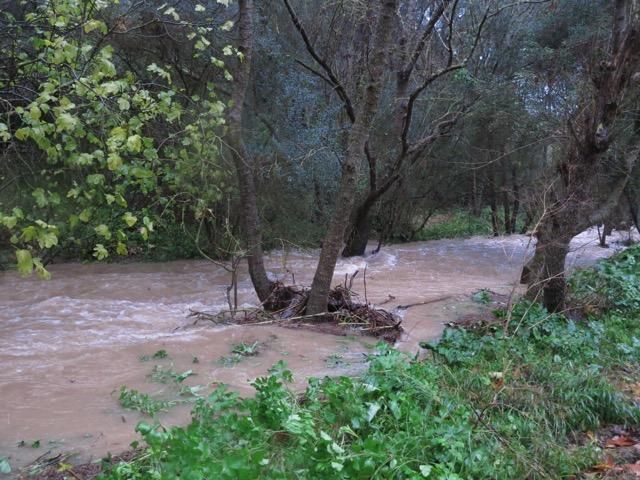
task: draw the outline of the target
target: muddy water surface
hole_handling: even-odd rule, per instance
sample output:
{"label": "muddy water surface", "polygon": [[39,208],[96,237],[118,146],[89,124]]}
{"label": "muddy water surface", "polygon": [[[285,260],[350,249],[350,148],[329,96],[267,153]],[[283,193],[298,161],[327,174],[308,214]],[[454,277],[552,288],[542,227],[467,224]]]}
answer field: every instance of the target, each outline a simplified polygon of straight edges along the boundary
{"label": "muddy water surface", "polygon": [[[287,361],[301,387],[309,376],[354,374],[364,368],[365,354],[375,340],[359,337],[339,337],[270,326],[213,326],[202,322],[194,326],[186,316],[190,309],[214,311],[227,308],[224,295],[229,275],[222,269],[204,261],[182,261],[158,264],[86,265],[72,264],[52,265],[53,280],[24,279],[9,271],[0,275],[0,457],[8,457],[13,467],[20,467],[47,453],[48,457],[59,452],[75,452],[78,462],[125,450],[136,437],[133,429],[142,416],[119,406],[118,389],[123,385],[163,398],[177,398],[177,387],[170,381],[164,385],[149,376],[155,365],[178,372],[190,369],[197,373],[183,382],[188,386],[205,386],[205,391],[221,381],[246,394],[251,394],[250,382],[280,359]],[[403,324],[406,332],[398,347],[416,352],[418,341],[437,337],[443,331],[443,324],[475,308],[469,294],[483,287],[503,294],[512,291],[531,241],[527,236],[434,241],[385,247],[379,254],[339,261],[334,281],[338,283],[358,269],[353,288],[364,298],[366,266],[366,300],[388,308],[444,298],[440,301],[404,310]],[[268,259],[269,274],[290,283],[292,272],[298,284],[310,284],[318,252],[273,252]],[[580,234],[573,242],[569,266],[587,264],[613,251],[597,247],[595,231]],[[244,357],[234,366],[223,361],[236,343],[259,343],[259,355]],[[165,424],[185,423],[190,407],[187,403],[159,416]],[[249,307],[257,302],[245,273],[240,284],[240,303]],[[161,349],[168,351],[169,358],[141,361]],[[29,446],[39,439],[39,449]]]}

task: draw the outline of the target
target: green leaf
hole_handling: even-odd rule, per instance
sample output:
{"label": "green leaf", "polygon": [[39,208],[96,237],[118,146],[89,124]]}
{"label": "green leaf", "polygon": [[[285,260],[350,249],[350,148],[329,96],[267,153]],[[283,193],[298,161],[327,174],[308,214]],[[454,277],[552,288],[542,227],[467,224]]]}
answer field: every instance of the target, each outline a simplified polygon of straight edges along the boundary
{"label": "green leaf", "polygon": [[7,459],[1,457],[0,462],[0,474],[9,474],[13,471]]}
{"label": "green leaf", "polygon": [[38,188],[32,192],[32,196],[35,198],[36,202],[39,207],[45,207],[48,203],[44,190],[42,188]]}
{"label": "green leaf", "polygon": [[[33,260],[35,271],[39,278],[45,280],[49,280],[51,277],[51,273],[48,271],[46,269],[39,258],[34,258]],[[39,448],[40,444],[39,440],[38,440],[32,444],[32,448]]]}
{"label": "green leaf", "polygon": [[85,223],[87,223],[90,219],[92,215],[92,214],[91,210],[87,208],[88,209],[84,209],[78,216],[79,220]]}
{"label": "green leaf", "polygon": [[116,249],[116,253],[117,251],[118,255],[124,256],[128,255],[128,251],[126,246],[124,243],[120,242],[118,242]]}
{"label": "green leaf", "polygon": [[431,465],[420,465],[419,468],[421,475],[426,478],[427,476],[428,478],[433,468]]}
{"label": "green leaf", "polygon": [[98,260],[102,260],[108,257],[109,255],[108,251],[106,249],[103,244],[96,244],[94,248],[94,251],[93,256],[97,258]]}
{"label": "green leaf", "polygon": [[131,212],[126,212],[123,216],[122,218],[129,228],[135,225],[137,221],[137,217],[135,217]]}
{"label": "green leaf", "polygon": [[56,130],[59,132],[72,132],[77,126],[79,122],[78,118],[74,116],[67,112],[60,114],[56,119]]}
{"label": "green leaf", "polygon": [[129,151],[134,152],[136,153],[141,151],[142,147],[142,140],[140,136],[141,135],[135,135],[129,136],[127,140],[127,147]]}
{"label": "green leaf", "polygon": [[29,113],[32,120],[37,121],[41,118],[42,114],[42,112],[38,106],[37,105],[33,105],[30,109]]}
{"label": "green leaf", "polygon": [[24,275],[28,275],[32,272],[33,268],[33,259],[31,253],[27,250],[22,249],[16,251],[17,267],[20,274]]}
{"label": "green leaf", "polygon": [[122,158],[116,153],[110,153],[107,158],[107,165],[109,170],[114,171],[118,169],[123,163]]}
{"label": "green leaf", "polygon": [[17,218],[14,216],[5,216],[1,218],[1,222],[6,228],[11,229],[16,226],[17,222]]}
{"label": "green leaf", "polygon": [[111,239],[112,234],[111,233],[107,225],[103,224],[101,224],[95,227],[95,229],[96,233],[100,236],[101,236],[107,240]]}
{"label": "green leaf", "polygon": [[58,237],[54,232],[50,231],[40,230],[38,233],[37,240],[40,248],[50,248],[58,244]]}

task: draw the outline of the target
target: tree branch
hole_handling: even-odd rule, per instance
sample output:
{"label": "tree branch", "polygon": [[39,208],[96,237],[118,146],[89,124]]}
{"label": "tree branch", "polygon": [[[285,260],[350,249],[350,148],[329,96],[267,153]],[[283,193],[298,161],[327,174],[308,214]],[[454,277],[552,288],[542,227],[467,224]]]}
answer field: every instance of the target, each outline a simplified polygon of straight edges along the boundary
{"label": "tree branch", "polygon": [[329,65],[316,51],[307,34],[305,29],[291,5],[289,0],[283,0],[286,8],[296,29],[301,36],[308,52],[312,57],[322,68],[327,73],[327,78],[343,103],[347,114],[352,124],[355,120],[355,112],[351,101],[345,89]]}

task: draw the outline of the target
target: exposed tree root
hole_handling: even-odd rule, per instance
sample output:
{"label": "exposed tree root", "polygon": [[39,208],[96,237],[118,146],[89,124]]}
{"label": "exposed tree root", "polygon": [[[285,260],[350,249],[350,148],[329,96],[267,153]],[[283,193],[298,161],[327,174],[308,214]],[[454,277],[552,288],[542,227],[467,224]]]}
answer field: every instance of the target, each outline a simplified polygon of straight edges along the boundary
{"label": "exposed tree root", "polygon": [[357,296],[346,286],[340,285],[331,290],[328,301],[327,311],[316,315],[306,315],[306,306],[310,291],[308,288],[286,285],[279,282],[274,284],[271,296],[263,303],[264,309],[256,309],[244,310],[233,313],[229,312],[210,313],[206,312],[192,311],[190,315],[196,317],[196,321],[207,320],[219,324],[231,324],[258,325],[273,324],[289,328],[298,328],[338,335],[359,334],[377,337],[390,343],[397,341],[403,331],[400,318],[389,312],[382,309],[377,309],[366,303],[362,303],[354,300]]}

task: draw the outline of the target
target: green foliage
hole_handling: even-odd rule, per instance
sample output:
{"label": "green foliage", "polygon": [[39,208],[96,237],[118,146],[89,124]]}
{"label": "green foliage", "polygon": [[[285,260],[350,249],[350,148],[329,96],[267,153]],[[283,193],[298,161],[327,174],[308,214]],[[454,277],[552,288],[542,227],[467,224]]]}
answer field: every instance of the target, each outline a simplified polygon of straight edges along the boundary
{"label": "green foliage", "polygon": [[[0,43],[1,52],[17,69],[11,76],[18,82],[36,82],[32,96],[15,103],[7,102],[0,121],[0,152],[29,151],[32,164],[24,187],[0,200],[0,228],[5,230],[16,252],[16,258],[21,274],[34,272],[47,277],[41,256],[55,247],[70,255],[91,256],[99,260],[129,255],[153,248],[151,240],[166,215],[175,224],[175,212],[202,215],[203,210],[232,191],[228,168],[222,166],[218,146],[225,106],[215,95],[212,84],[205,85],[200,95],[188,96],[184,88],[174,84],[170,68],[153,63],[134,72],[117,54],[111,40],[112,28],[103,23],[118,2],[96,2],[57,0],[26,7],[24,22],[29,25],[28,35],[21,30],[21,23],[8,13],[0,12],[3,25],[9,25],[16,38],[14,43]],[[181,33],[187,41],[211,43],[202,36],[210,30],[182,22]],[[218,69],[225,65],[217,59]]]}
{"label": "green foliage", "polygon": [[640,411],[634,403],[616,390],[610,378],[624,365],[626,372],[640,369],[640,327],[635,320],[617,315],[580,325],[559,315],[549,315],[541,306],[524,302],[515,307],[507,336],[501,328],[490,334],[450,328],[439,342],[425,345],[434,357],[421,362],[381,344],[371,357],[368,371],[360,378],[341,377],[310,380],[306,392],[300,397],[288,388],[292,375],[281,362],[267,376],[255,379],[256,398],[241,398],[221,387],[195,403],[192,423],[185,427],[165,428],[142,423],[136,428],[149,446],[141,461],[115,466],[103,476],[110,479],[175,478],[345,478],[465,479],[470,478],[566,478],[596,463],[600,448],[595,444],[573,445],[573,432],[595,429],[606,423],[636,424],[640,419]]}
{"label": "green foliage", "polygon": [[577,303],[593,307],[597,310],[613,310],[630,315],[640,313],[640,245],[635,245],[604,261],[600,261],[594,268],[584,269],[573,274],[570,280],[570,287],[573,298]]}
{"label": "green foliage", "polygon": [[450,238],[462,238],[477,235],[486,235],[491,234],[491,223],[485,212],[482,216],[477,217],[467,212],[460,210],[456,210],[445,215],[445,219],[427,225],[419,232],[415,235],[417,240],[434,240]]}
{"label": "green foliage", "polygon": [[257,340],[252,343],[248,343],[242,342],[235,344],[232,348],[232,353],[237,354],[243,356],[253,356],[258,355],[260,346],[260,344]]}
{"label": "green foliage", "polygon": [[122,386],[119,395],[119,401],[122,407],[132,410],[135,410],[154,417],[158,412],[167,410],[174,406],[176,402],[153,399],[150,395],[141,393],[139,391]]}

